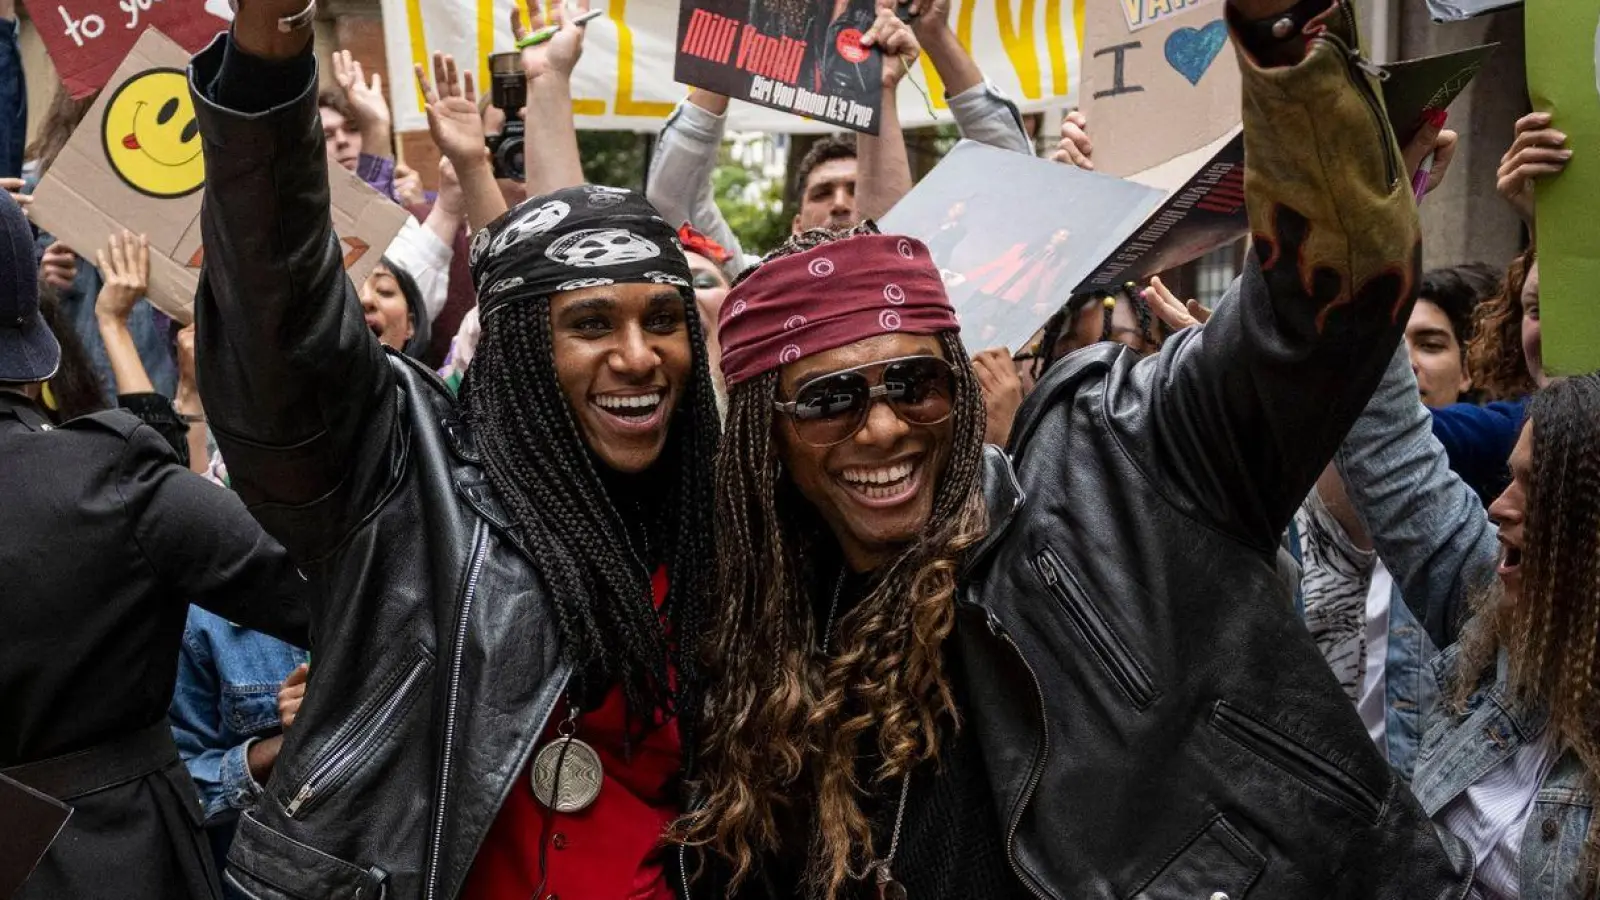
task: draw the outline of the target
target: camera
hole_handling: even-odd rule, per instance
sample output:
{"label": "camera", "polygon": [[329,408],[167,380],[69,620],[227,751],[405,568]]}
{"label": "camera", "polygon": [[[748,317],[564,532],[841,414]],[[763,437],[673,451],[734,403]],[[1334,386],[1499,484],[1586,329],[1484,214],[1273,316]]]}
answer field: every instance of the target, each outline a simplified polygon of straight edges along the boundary
{"label": "camera", "polygon": [[495,177],[522,182],[525,178],[524,139],[525,125],[521,115],[526,102],[526,83],[519,52],[503,52],[490,55],[488,59],[490,76],[490,97],[492,104],[504,113],[504,125],[499,133],[486,135],[485,142],[490,153]]}

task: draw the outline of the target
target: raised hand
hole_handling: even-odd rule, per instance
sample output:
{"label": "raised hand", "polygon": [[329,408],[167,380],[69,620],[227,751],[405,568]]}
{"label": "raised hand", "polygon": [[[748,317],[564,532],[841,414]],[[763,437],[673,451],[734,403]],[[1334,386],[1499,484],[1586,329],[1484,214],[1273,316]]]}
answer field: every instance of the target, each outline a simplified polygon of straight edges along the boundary
{"label": "raised hand", "polygon": [[585,28],[576,22],[577,17],[590,10],[590,0],[552,0],[550,22],[546,21],[540,4],[529,3],[531,21],[524,27],[520,10],[514,8],[511,15],[512,33],[517,42],[551,24],[558,29],[552,37],[542,43],[523,48],[520,53],[525,76],[530,83],[546,73],[555,73],[569,79],[582,55]]}
{"label": "raised hand", "polygon": [[1008,442],[1013,422],[1023,400],[1023,386],[1016,369],[1016,364],[1006,347],[986,349],[973,357],[974,369],[984,400],[987,416],[985,442],[1002,446]]}
{"label": "raised hand", "polygon": [[56,241],[48,246],[42,256],[40,266],[40,277],[48,284],[58,289],[64,290],[72,288],[77,272],[77,260],[75,252],[63,243]]}
{"label": "raised hand", "polygon": [[1497,190],[1531,227],[1534,221],[1534,179],[1560,174],[1570,161],[1573,152],[1566,147],[1567,135],[1553,127],[1550,113],[1532,113],[1517,120],[1513,144],[1503,156],[1497,174]]}
{"label": "raised hand", "polygon": [[0,178],[0,188],[6,191],[22,210],[26,214],[33,200],[32,196],[23,192],[25,184],[24,180],[20,178]]}
{"label": "raised hand", "polygon": [[402,163],[396,163],[394,170],[394,186],[395,192],[404,206],[417,206],[426,203],[426,196],[419,173],[414,169]]}
{"label": "raised hand", "polygon": [[1152,277],[1149,286],[1140,291],[1156,316],[1173,331],[1178,331],[1191,326],[1202,325],[1211,317],[1211,311],[1195,300],[1181,301],[1164,284],[1159,277]]}
{"label": "raised hand", "polygon": [[433,60],[434,80],[430,80],[423,66],[417,64],[415,72],[424,101],[430,133],[435,143],[459,171],[475,163],[487,163],[488,156],[472,71],[460,72],[452,56],[436,53]]}
{"label": "raised hand", "polygon": [[1408,174],[1417,172],[1430,153],[1433,157],[1424,194],[1430,193],[1442,184],[1450,167],[1459,139],[1457,132],[1443,128],[1448,113],[1440,110],[1428,115],[1417,133],[1402,151],[1402,160]]}
{"label": "raised hand", "polygon": [[951,4],[951,0],[892,0],[901,8],[907,10],[912,17],[912,27],[921,41],[926,42],[930,36],[944,29],[948,29]]}
{"label": "raised hand", "polygon": [[335,82],[344,94],[356,120],[355,124],[363,137],[363,150],[372,155],[389,156],[392,152],[391,115],[389,106],[382,92],[382,79],[379,73],[372,73],[370,84],[366,79],[360,62],[355,59],[349,51],[335,51],[331,57]]}
{"label": "raised hand", "polygon": [[436,208],[443,210],[446,215],[458,220],[466,216],[466,207],[463,190],[453,164],[447,156],[439,163],[440,185],[435,204]]}
{"label": "raised hand", "polygon": [[103,284],[95,303],[96,316],[123,321],[127,320],[135,303],[147,292],[149,271],[149,246],[146,236],[124,231],[110,237],[107,248],[96,250],[96,261],[103,278]]}
{"label": "raised hand", "polygon": [[1092,159],[1093,145],[1086,132],[1087,122],[1085,114],[1077,110],[1073,110],[1066,115],[1060,127],[1060,139],[1057,150],[1052,153],[1051,159],[1056,162],[1075,166],[1079,168],[1092,171],[1095,167]]}
{"label": "raised hand", "polygon": [[894,0],[880,0],[876,20],[861,42],[864,47],[877,47],[883,54],[882,75],[882,86],[885,91],[894,91],[921,54],[921,46],[913,29],[896,16]]}

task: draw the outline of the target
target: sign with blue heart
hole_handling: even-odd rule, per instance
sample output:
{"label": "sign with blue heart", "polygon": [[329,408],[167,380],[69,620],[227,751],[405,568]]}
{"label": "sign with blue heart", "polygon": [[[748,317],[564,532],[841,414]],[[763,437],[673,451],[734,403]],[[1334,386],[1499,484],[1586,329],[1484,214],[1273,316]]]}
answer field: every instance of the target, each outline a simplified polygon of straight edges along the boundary
{"label": "sign with blue heart", "polygon": [[[1127,177],[1195,153],[1194,170],[1207,164],[1211,154],[1197,154],[1229,134],[1239,124],[1241,88],[1238,65],[1223,16],[1224,4],[1215,0],[1126,0],[1086,4],[1085,12],[1081,98],[1095,145],[1096,171]],[[1179,174],[1174,180],[1181,184],[1192,172]]]}

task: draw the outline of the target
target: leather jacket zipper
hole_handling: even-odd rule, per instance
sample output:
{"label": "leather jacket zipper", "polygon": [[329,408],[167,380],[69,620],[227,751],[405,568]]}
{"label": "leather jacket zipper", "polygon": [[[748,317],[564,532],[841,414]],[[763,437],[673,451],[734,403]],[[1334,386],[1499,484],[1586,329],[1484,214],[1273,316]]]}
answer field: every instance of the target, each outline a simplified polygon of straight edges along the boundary
{"label": "leather jacket zipper", "polygon": [[432,900],[437,894],[445,812],[447,804],[459,699],[464,642],[471,610],[487,552],[487,525],[480,519],[475,525],[473,550],[467,583],[464,590],[451,657],[443,746],[434,820],[432,827],[426,897]]}
{"label": "leather jacket zipper", "polygon": [[1219,699],[1213,708],[1212,723],[1225,735],[1303,784],[1312,791],[1325,795],[1351,811],[1366,817],[1367,821],[1374,822],[1379,818],[1382,802],[1380,797],[1358,781],[1318,755]]}
{"label": "leather jacket zipper", "polygon": [[1097,608],[1090,603],[1065,567],[1051,550],[1045,549],[1035,557],[1034,565],[1043,581],[1073,622],[1094,656],[1100,660],[1118,686],[1136,708],[1143,710],[1155,699],[1156,689],[1149,678]]}
{"label": "leather jacket zipper", "polygon": [[419,651],[411,665],[404,670],[398,681],[391,679],[377,695],[382,700],[367,705],[357,711],[344,735],[336,739],[313,767],[284,810],[291,819],[308,812],[352,775],[399,715],[408,708],[417,688],[430,665],[426,652]]}
{"label": "leather jacket zipper", "polygon": [[1049,900],[1049,895],[1035,884],[1029,875],[1025,873],[1016,857],[1015,842],[1021,819],[1041,780],[1045,762],[1049,755],[1049,730],[1041,682],[1035,671],[1014,640],[1003,628],[992,612],[983,609],[990,633],[1007,644],[1029,674],[1034,686],[1039,708],[1041,748],[1033,761],[1025,788],[1011,821],[1008,825],[1005,840],[1006,856],[1020,883],[1033,895],[1043,900]]}

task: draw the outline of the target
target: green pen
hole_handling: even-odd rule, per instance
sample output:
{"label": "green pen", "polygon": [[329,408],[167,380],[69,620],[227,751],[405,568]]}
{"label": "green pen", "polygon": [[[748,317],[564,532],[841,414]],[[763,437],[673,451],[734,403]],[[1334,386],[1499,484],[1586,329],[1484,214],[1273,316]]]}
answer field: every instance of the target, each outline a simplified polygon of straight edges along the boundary
{"label": "green pen", "polygon": [[[515,45],[518,50],[539,45],[548,41],[560,30],[559,26],[551,25],[542,28],[518,40]],[[579,15],[574,21],[575,26],[583,26],[604,14],[603,10],[595,9]]]}

